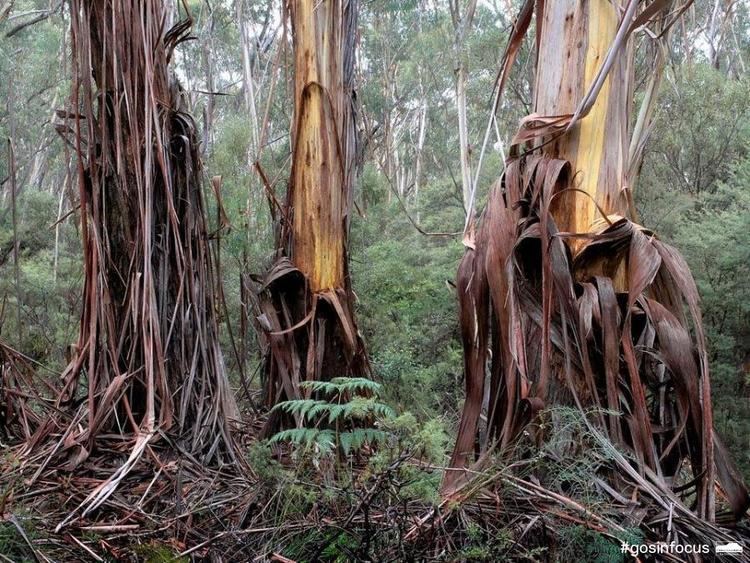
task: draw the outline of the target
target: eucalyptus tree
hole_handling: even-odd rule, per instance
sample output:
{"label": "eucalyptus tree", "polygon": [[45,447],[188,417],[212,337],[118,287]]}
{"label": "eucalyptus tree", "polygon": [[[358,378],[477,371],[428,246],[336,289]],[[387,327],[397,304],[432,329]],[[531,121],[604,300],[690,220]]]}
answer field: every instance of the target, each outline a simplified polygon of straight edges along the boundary
{"label": "eucalyptus tree", "polygon": [[[74,69],[72,107],[62,127],[76,151],[83,252],[84,291],[80,330],[71,361],[62,376],[63,386],[58,403],[75,410],[59,455],[67,456],[69,470],[84,461],[96,448],[115,448],[129,455],[126,462],[90,494],[89,509],[100,504],[139,460],[146,448],[166,433],[185,451],[205,463],[236,459],[228,423],[237,413],[224,368],[215,315],[215,281],[204,209],[203,180],[197,127],[188,111],[187,98],[169,67],[176,47],[189,36],[191,20],[182,20],[167,29],[166,2],[143,3],[135,0],[73,0],[70,10]],[[30,452],[54,428],[46,424],[28,444]]]}
{"label": "eucalyptus tree", "polygon": [[[633,481],[651,505],[664,507],[665,497],[708,522],[716,518],[717,491],[738,519],[750,505],[746,488],[714,430],[709,371],[697,289],[687,265],[678,252],[636,221],[631,192],[641,151],[650,129],[648,122],[632,128],[634,31],[643,27],[665,30],[676,21],[661,2],[643,7],[635,0],[618,4],[603,1],[555,0],[543,3],[525,2],[517,19],[501,66],[496,101],[535,11],[537,60],[533,112],[522,120],[502,177],[494,187],[476,233],[467,228],[466,253],[459,268],[458,283],[467,395],[445,491],[456,490],[466,479],[460,468],[474,465],[475,455],[498,447],[503,453],[545,408],[564,405],[580,408],[593,438],[633,454],[631,459],[615,454],[616,472],[628,478],[606,477],[626,498],[633,493]],[[649,121],[654,97],[646,97],[639,114]],[[484,396],[487,432],[480,432]],[[485,365],[492,365],[486,389]],[[554,410],[550,432],[555,432]]]}
{"label": "eucalyptus tree", "polygon": [[[267,337],[269,350],[265,367],[265,397],[269,404],[303,397],[301,382],[370,373],[367,357],[354,317],[354,301],[348,267],[348,238],[353,199],[352,188],[356,172],[356,154],[357,148],[353,83],[358,2],[350,0],[292,0],[287,6],[292,29],[294,60],[294,116],[292,128],[292,164],[285,204],[280,205],[274,194],[271,202],[277,225],[277,257],[265,280],[260,300],[258,320]],[[272,416],[268,428],[277,425],[277,418]]]}
{"label": "eucalyptus tree", "polygon": [[468,71],[464,53],[467,36],[470,32],[477,7],[477,0],[468,0],[462,10],[461,0],[450,0],[449,5],[454,31],[453,45],[455,60],[454,65],[456,106],[458,121],[462,193],[464,206],[467,214],[470,212],[472,184],[472,168],[467,111],[467,85]]}

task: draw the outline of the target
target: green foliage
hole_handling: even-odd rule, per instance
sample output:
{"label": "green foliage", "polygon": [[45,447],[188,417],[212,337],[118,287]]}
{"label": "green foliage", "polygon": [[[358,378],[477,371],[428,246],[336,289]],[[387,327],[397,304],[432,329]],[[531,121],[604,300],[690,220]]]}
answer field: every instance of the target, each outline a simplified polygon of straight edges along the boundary
{"label": "green foliage", "polygon": [[604,443],[591,434],[584,417],[591,419],[598,415],[608,416],[610,411],[603,409],[590,409],[584,414],[574,407],[551,407],[539,414],[539,430],[544,439],[538,448],[534,448],[533,469],[545,476],[545,484],[555,489],[590,503],[600,502],[604,500],[595,484],[594,477],[612,462],[615,446],[610,443]]}
{"label": "green foliage", "polygon": [[[442,473],[430,465],[444,466],[448,435],[436,419],[422,424],[409,412],[380,422],[389,438],[368,457],[366,466],[343,464],[325,478],[311,472],[308,465],[299,462],[290,467],[277,466],[265,493],[273,500],[273,517],[279,524],[281,530],[286,530],[285,524],[307,519],[311,511],[324,516],[317,526],[290,527],[278,539],[279,550],[284,556],[300,561],[352,561],[378,560],[384,549],[393,550],[413,524],[413,514],[425,513],[439,501],[438,491]],[[268,452],[256,446],[248,459],[265,460]],[[388,511],[389,518],[374,525],[371,516]],[[403,551],[397,551],[405,560],[413,560],[407,554],[414,547],[404,544]],[[355,514],[356,518],[349,520],[348,514]],[[348,521],[346,526],[339,525],[342,520]]]}
{"label": "green foliage", "polygon": [[413,452],[422,459],[438,465],[445,462],[445,453],[448,448],[450,438],[441,420],[437,418],[430,419],[420,424],[412,413],[407,412],[392,420],[385,423],[386,428],[397,436],[401,447]]}
{"label": "green foliage", "polygon": [[458,555],[462,560],[469,561],[499,561],[505,559],[508,550],[513,544],[514,540],[511,531],[507,529],[494,530],[491,534],[486,527],[482,527],[475,523],[469,523],[466,530],[467,540],[467,546],[461,549]]}
{"label": "green foliage", "polygon": [[[395,203],[391,205],[385,204],[369,210],[369,220],[355,222],[352,237],[352,275],[355,291],[359,297],[357,315],[374,368],[383,381],[383,391],[389,402],[414,413],[421,418],[428,418],[439,413],[457,413],[459,395],[454,391],[461,386],[462,352],[458,339],[457,310],[454,291],[448,282],[454,279],[461,252],[460,245],[451,239],[426,237],[415,230]],[[453,215],[456,208],[447,208],[443,205],[442,209],[435,208],[435,225],[425,224],[424,229],[444,230],[447,223],[460,230],[460,223]]]}
{"label": "green foliage", "polygon": [[[449,436],[440,419],[431,419],[421,424],[412,413],[406,412],[393,419],[383,421],[383,427],[393,438],[387,447],[378,449],[369,459],[365,476],[380,474],[395,464],[398,468],[398,476],[402,485],[399,494],[402,499],[433,503],[439,503],[439,489],[442,478],[442,471],[436,470],[430,466],[443,467],[447,461],[446,452],[449,446]],[[400,460],[411,457],[420,460],[419,464],[400,463]]]}
{"label": "green foliage", "polygon": [[379,394],[383,387],[378,383],[372,380],[366,378],[350,377],[348,378],[338,377],[328,381],[307,381],[299,383],[301,388],[329,395],[337,395],[350,394],[360,392]]}
{"label": "green foliage", "polygon": [[[303,427],[279,431],[271,437],[270,442],[289,442],[293,445],[316,449],[324,455],[339,450],[346,456],[361,450],[364,445],[385,443],[389,434],[382,430],[365,426],[369,421],[390,419],[395,416],[391,408],[376,399],[381,388],[380,384],[364,378],[335,378],[328,382],[318,381],[301,383],[301,387],[319,395],[327,396],[327,399],[302,399],[285,401],[276,405],[272,410],[279,410],[312,427]],[[329,426],[334,425],[334,429],[318,427],[321,425]],[[363,396],[358,393],[367,393],[371,396]]]}
{"label": "green foliage", "polygon": [[627,528],[616,538],[608,537],[585,526],[576,525],[560,528],[559,535],[558,557],[559,561],[584,561],[594,563],[613,563],[631,561],[631,556],[621,553],[621,546],[623,542],[635,545],[645,543],[644,534],[636,528]]}
{"label": "green foliage", "polygon": [[748,363],[750,356],[750,252],[750,155],[750,101],[747,96],[748,77],[730,81],[722,73],[703,64],[679,67],[663,86],[658,119],[636,193],[638,210],[644,225],[678,248],[689,264],[700,293],[710,363],[715,424],[745,476],[750,480],[750,387]]}
{"label": "green foliage", "polygon": [[365,419],[372,417],[388,418],[393,416],[393,411],[386,405],[378,402],[372,398],[355,396],[350,400],[344,403],[332,404],[326,401],[305,399],[286,401],[275,406],[273,410],[282,410],[290,414],[298,416],[303,421],[312,422],[320,418],[324,420],[329,424],[333,424],[341,419],[346,420]]}
{"label": "green foliage", "polygon": [[746,95],[750,85],[747,78],[728,80],[723,74],[706,64],[681,66],[664,81],[658,106],[657,123],[643,175],[643,185],[646,190],[657,184],[669,188],[673,192],[694,195],[715,190],[717,182],[727,178],[735,162],[744,158],[748,153],[747,147],[750,142],[750,101]]}
{"label": "green foliage", "polygon": [[151,542],[151,543],[139,545],[134,547],[135,553],[139,555],[141,559],[144,563],[184,563],[190,560],[188,557],[178,557],[174,550],[167,545]]}
{"label": "green foliage", "polygon": [[350,555],[358,544],[357,538],[347,532],[333,529],[325,529],[321,530],[313,530],[294,537],[285,548],[286,557],[301,561],[311,561],[312,555],[317,554],[317,560],[333,563],[346,563],[352,560]]}
{"label": "green foliage", "polygon": [[[75,339],[80,306],[81,270],[78,258],[73,254],[81,249],[70,226],[63,228],[58,245],[58,260],[54,259],[55,231],[49,228],[50,218],[54,218],[56,213],[54,197],[45,192],[31,191],[23,196],[19,202],[20,227],[17,232],[19,251],[19,284],[16,288],[12,253],[13,243],[13,232],[10,213],[0,213],[0,301],[7,300],[4,307],[0,306],[0,337],[12,343],[15,347],[36,360],[58,367],[63,366],[63,349]],[[16,308],[20,296],[21,308],[21,340],[19,343]]]}
{"label": "green foliage", "polygon": [[[27,563],[35,560],[35,558],[26,542],[16,526],[11,521],[0,521],[0,554],[4,555],[12,560]],[[30,525],[30,521],[23,521],[22,523],[24,532],[29,540],[33,540],[36,535],[34,527]]]}
{"label": "green foliage", "polygon": [[693,207],[685,213],[685,220],[676,229],[676,238],[694,274],[702,300],[702,306],[712,372],[712,390],[714,401],[715,423],[745,474],[750,476],[750,372],[748,365],[750,355],[746,344],[750,341],[750,190],[750,158],[746,158],[731,171],[726,181],[718,182],[714,192],[703,194],[695,200]]}
{"label": "green foliage", "polygon": [[0,525],[0,553],[2,553],[9,557],[18,558],[24,558],[24,560],[32,560],[30,559],[26,559],[28,556],[26,546],[23,539],[13,525],[9,522],[2,522]]}
{"label": "green foliage", "polygon": [[325,430],[302,428],[296,428],[278,432],[271,438],[271,442],[289,442],[298,446],[315,447],[325,454],[332,452],[338,443],[345,456],[358,451],[366,444],[375,444],[385,442],[388,437],[387,433],[376,429],[359,429],[337,432],[330,430]]}
{"label": "green foliage", "polygon": [[281,465],[274,459],[270,446],[265,442],[255,442],[249,448],[246,455],[247,461],[259,478],[260,483],[265,484],[275,484],[281,473]]}
{"label": "green foliage", "polygon": [[625,554],[621,554],[620,542],[606,537],[599,533],[586,527],[578,525],[560,529],[560,538],[559,561],[584,561],[592,563],[611,563],[624,562],[630,558]]}

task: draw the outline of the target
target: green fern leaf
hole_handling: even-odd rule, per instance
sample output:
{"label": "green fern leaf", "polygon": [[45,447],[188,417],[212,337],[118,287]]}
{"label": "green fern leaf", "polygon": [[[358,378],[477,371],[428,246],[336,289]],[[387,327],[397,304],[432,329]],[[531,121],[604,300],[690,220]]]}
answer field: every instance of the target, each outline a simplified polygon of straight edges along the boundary
{"label": "green fern leaf", "polygon": [[331,379],[331,382],[338,385],[340,392],[345,392],[354,393],[358,391],[366,391],[376,395],[380,393],[382,386],[376,382],[366,378],[346,378],[339,377]]}
{"label": "green fern leaf", "polygon": [[342,432],[339,436],[339,441],[342,449],[345,455],[349,455],[353,444],[352,436],[352,432]]}
{"label": "green fern leaf", "polygon": [[[335,404],[329,405],[330,409],[328,419],[329,424],[333,423],[340,417],[346,413],[347,408],[348,404]],[[346,416],[343,417],[346,418]]]}

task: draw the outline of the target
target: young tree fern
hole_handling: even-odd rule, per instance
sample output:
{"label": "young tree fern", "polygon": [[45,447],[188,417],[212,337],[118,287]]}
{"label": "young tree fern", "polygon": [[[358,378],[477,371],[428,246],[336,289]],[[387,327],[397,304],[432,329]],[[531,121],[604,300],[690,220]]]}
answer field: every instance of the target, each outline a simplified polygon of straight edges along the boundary
{"label": "young tree fern", "polygon": [[391,408],[377,399],[381,389],[380,384],[364,378],[348,378],[340,377],[327,381],[310,381],[301,383],[300,387],[308,394],[327,397],[323,399],[306,398],[284,401],[276,405],[272,410],[282,412],[294,419],[298,427],[278,432],[271,437],[270,442],[286,442],[306,448],[316,448],[324,455],[339,451],[347,456],[360,450],[365,444],[384,443],[390,434],[382,430],[373,427],[373,421],[394,418],[394,413]]}

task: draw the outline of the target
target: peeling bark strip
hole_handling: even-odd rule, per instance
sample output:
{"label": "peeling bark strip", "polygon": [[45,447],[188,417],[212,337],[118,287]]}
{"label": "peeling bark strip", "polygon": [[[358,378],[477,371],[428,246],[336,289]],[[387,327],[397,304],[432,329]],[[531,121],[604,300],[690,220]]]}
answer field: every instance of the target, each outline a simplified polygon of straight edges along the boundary
{"label": "peeling bark strip", "polygon": [[[634,180],[628,149],[633,76],[632,46],[627,40],[633,29],[658,15],[650,4],[637,16],[637,0],[617,7],[607,0],[536,0],[538,61],[534,114],[523,119],[503,176],[492,190],[474,241],[469,239],[457,280],[465,360],[466,398],[453,457],[443,485],[446,495],[457,490],[470,475],[460,469],[484,463],[488,449],[496,443],[503,452],[543,407],[575,404],[581,411],[592,434],[631,454],[631,459],[616,457],[617,475],[603,475],[620,495],[643,503],[656,528],[667,498],[688,518],[733,520],[741,517],[750,505],[747,488],[713,429],[708,363],[697,289],[686,263],[676,250],[633,221],[627,182]],[[478,436],[487,358],[491,358],[487,441],[480,443]],[[518,19],[521,34],[527,29],[533,0],[528,0]],[[505,56],[511,59],[521,40],[514,33]]]}
{"label": "peeling bark strip", "polygon": [[[353,297],[348,271],[348,239],[356,147],[353,80],[354,74],[357,10],[357,0],[289,0],[287,8],[292,24],[295,67],[295,110],[292,145],[293,159],[290,181],[277,244],[282,254],[267,276],[258,301],[258,322],[267,339],[265,394],[267,404],[272,405],[282,400],[301,398],[299,383],[306,380],[328,379],[339,376],[368,375],[369,367],[363,345],[354,320]],[[272,414],[267,431],[279,425],[278,416]]]}
{"label": "peeling bark strip", "polygon": [[[166,30],[164,3],[133,0],[71,0],[73,58],[75,65],[73,92],[74,143],[78,158],[85,281],[81,324],[75,356],[63,375],[64,388],[60,403],[76,404],[80,379],[85,379],[86,399],[75,417],[61,451],[71,469],[84,460],[106,436],[118,436],[115,447],[131,454],[127,463],[89,497],[89,509],[100,503],[135,464],[149,441],[165,431],[186,451],[204,463],[235,458],[227,419],[236,416],[236,407],[226,379],[214,310],[215,282],[205,217],[197,128],[186,107],[186,98],[168,67],[175,46],[186,38],[192,22],[187,19]],[[30,449],[45,437],[48,425],[31,440]]]}
{"label": "peeling bark strip", "polygon": [[30,440],[32,436],[44,422],[50,410],[51,400],[45,401],[44,395],[55,394],[54,386],[47,385],[43,392],[35,386],[35,367],[29,358],[4,343],[0,340],[0,439],[4,442],[9,439]]}

